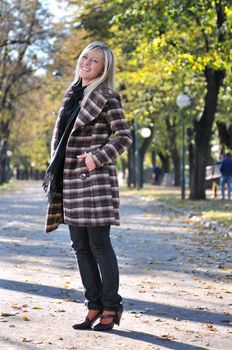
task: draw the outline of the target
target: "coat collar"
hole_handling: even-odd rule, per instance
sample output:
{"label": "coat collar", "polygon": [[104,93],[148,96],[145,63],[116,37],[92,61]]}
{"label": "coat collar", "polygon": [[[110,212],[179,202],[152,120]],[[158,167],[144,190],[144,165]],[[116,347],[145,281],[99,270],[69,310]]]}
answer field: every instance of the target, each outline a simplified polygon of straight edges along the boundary
{"label": "coat collar", "polygon": [[96,119],[103,109],[107,101],[107,97],[112,94],[112,93],[111,89],[110,89],[104,85],[102,85],[93,91],[92,91],[84,105],[82,106],[81,107],[73,127],[73,131],[79,127],[90,123],[95,119]]}

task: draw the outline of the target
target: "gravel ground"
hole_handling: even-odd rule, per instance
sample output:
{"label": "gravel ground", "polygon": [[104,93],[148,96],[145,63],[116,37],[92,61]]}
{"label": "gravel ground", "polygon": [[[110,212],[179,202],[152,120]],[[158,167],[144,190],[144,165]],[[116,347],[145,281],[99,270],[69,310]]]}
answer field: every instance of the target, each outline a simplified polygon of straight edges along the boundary
{"label": "gravel ground", "polygon": [[45,235],[43,231],[46,202],[39,182],[22,182],[18,190],[14,192],[5,193],[0,196],[1,276],[0,280],[1,296],[0,335],[0,349],[13,350],[32,350],[37,349],[50,350],[112,349],[141,350],[157,349],[192,350],[206,349],[215,350],[232,350],[232,318],[230,313],[232,304],[231,271],[231,240],[228,235],[203,227],[160,203],[146,201],[139,197],[121,197],[121,227],[112,227],[112,240],[118,259],[120,271],[120,293],[124,299],[124,310],[120,326],[116,326],[111,332],[77,331],[72,329],[71,324],[82,321],[86,313],[81,283],[74,256],[70,248],[68,229],[63,225],[56,232]]}

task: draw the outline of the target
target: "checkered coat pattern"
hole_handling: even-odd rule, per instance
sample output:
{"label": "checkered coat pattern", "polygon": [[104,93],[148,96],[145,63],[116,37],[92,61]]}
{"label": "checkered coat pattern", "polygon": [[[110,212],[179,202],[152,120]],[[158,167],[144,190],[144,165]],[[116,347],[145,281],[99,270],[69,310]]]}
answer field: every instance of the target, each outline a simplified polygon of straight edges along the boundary
{"label": "checkered coat pattern", "polygon": [[[119,214],[119,202],[118,183],[114,160],[127,149],[131,145],[132,141],[131,133],[127,122],[124,116],[119,95],[114,91],[105,85],[101,85],[91,93],[88,99],[81,108],[78,114],[67,143],[63,177],[63,193],[57,193],[54,197],[53,202],[48,205],[45,231],[50,232],[58,228],[59,224],[63,223],[74,226],[95,226],[120,225]],[[91,152],[96,166],[95,170],[89,172],[85,164],[84,160],[78,160],[77,157],[85,152]],[[52,154],[56,148],[59,123],[58,117],[54,130],[52,140]]]}

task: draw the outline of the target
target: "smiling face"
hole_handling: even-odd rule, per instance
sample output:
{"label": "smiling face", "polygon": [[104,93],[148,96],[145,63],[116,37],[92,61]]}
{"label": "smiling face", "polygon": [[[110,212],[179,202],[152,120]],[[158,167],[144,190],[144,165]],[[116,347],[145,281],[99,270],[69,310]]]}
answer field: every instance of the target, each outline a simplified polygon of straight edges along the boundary
{"label": "smiling face", "polygon": [[103,74],[104,68],[104,54],[102,50],[100,49],[97,49],[89,51],[82,56],[79,61],[79,76],[82,80],[82,86],[84,86],[90,84],[92,80],[96,79],[98,77]]}

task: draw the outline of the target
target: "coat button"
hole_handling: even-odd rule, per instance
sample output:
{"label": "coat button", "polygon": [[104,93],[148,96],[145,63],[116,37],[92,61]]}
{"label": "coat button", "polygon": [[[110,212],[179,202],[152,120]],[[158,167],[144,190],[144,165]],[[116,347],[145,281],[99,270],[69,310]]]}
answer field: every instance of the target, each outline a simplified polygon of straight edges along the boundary
{"label": "coat button", "polygon": [[82,173],[80,176],[81,181],[82,180],[85,180],[87,178],[87,174],[86,173]]}

